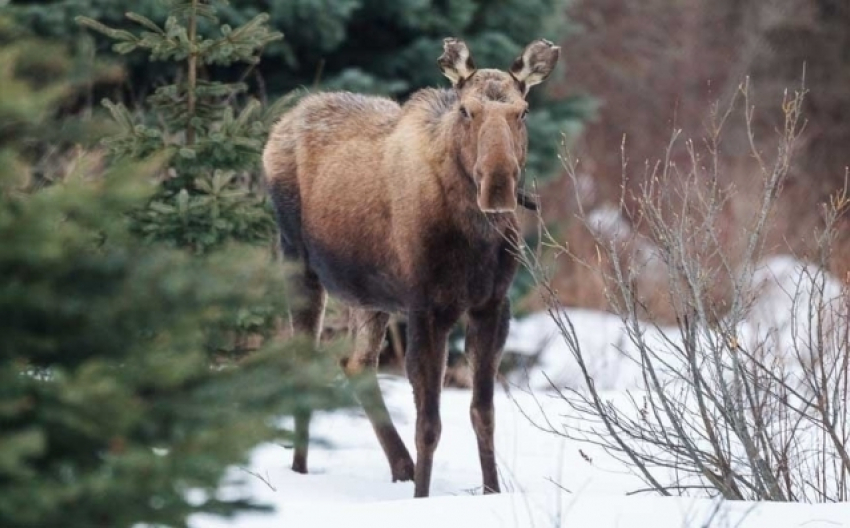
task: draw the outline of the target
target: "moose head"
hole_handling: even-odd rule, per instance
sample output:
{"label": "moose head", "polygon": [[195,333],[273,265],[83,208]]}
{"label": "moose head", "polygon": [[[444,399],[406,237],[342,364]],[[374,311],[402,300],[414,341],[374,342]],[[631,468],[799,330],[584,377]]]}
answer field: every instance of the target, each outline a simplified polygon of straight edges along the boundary
{"label": "moose head", "polygon": [[560,54],[560,47],[544,39],[535,40],[524,49],[507,71],[492,69],[476,69],[470,50],[463,41],[448,37],[444,42],[444,52],[437,61],[444,75],[450,79],[457,94],[457,104],[455,110],[455,136],[458,161],[464,172],[472,178],[477,188],[477,203],[481,211],[488,213],[510,212],[516,210],[518,181],[526,160],[528,141],[525,120],[528,113],[527,97],[530,88],[544,81],[554,69]]}

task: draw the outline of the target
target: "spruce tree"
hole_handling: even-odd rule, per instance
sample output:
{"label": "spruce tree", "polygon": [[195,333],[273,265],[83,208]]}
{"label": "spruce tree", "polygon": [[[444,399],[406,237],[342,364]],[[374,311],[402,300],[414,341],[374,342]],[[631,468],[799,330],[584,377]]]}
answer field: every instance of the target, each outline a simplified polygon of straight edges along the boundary
{"label": "spruce tree", "polygon": [[[252,445],[285,435],[273,423],[301,406],[323,408],[340,402],[326,376],[333,368],[314,357],[308,364],[300,359],[313,345],[297,341],[270,343],[241,361],[210,364],[210,353],[227,340],[233,321],[245,307],[264,304],[283,311],[277,270],[263,250],[239,245],[211,255],[196,255],[159,244],[140,244],[128,214],[150,201],[149,177],[158,171],[163,159],[154,158],[143,164],[117,163],[104,175],[97,175],[83,156],[70,177],[45,187],[35,184],[25,147],[56,122],[57,105],[68,96],[72,85],[66,79],[41,77],[42,68],[71,61],[59,48],[28,39],[0,47],[0,248],[0,476],[0,526],[7,528],[127,528],[144,524],[168,527],[186,526],[187,517],[194,512],[225,514],[259,506],[248,500],[221,498],[218,490],[227,467],[244,462]],[[52,50],[24,68],[20,58],[32,49]]]}
{"label": "spruce tree", "polygon": [[183,72],[170,83],[159,87],[147,98],[138,118],[121,102],[103,101],[121,130],[106,141],[114,160],[141,159],[155,153],[166,152],[169,160],[159,191],[149,207],[137,216],[138,228],[148,240],[161,241],[203,252],[219,247],[231,240],[263,244],[272,240],[275,228],[268,205],[260,194],[250,192],[268,127],[289,99],[282,98],[280,103],[264,110],[257,98],[245,97],[240,111],[235,110],[237,99],[248,89],[244,82],[227,83],[203,78],[204,68],[242,63],[254,66],[259,62],[259,50],[283,36],[267,27],[268,15],[258,14],[235,29],[225,23],[217,27],[217,2],[206,0],[168,0],[168,18],[161,26],[141,14],[130,12],[125,16],[139,27],[136,32],[109,27],[91,18],[79,17],[78,22],[116,41],[114,51],[123,55],[144,50],[151,60],[177,63]]}

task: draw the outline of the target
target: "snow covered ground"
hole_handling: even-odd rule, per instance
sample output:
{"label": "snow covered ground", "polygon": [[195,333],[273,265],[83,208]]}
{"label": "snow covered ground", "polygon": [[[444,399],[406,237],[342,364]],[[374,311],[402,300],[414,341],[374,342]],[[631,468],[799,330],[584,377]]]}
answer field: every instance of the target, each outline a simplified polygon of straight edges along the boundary
{"label": "snow covered ground", "polygon": [[[708,499],[664,498],[651,493],[633,493],[645,487],[641,480],[597,447],[568,440],[537,428],[533,422],[542,423],[545,416],[555,428],[571,426],[567,404],[542,388],[548,385],[544,372],[559,384],[580,386],[570,355],[545,314],[539,314],[513,325],[508,348],[542,352],[539,369],[530,372],[527,381],[534,391],[498,389],[496,399],[496,444],[503,494],[482,497],[476,442],[469,420],[469,391],[446,388],[441,402],[443,433],[435,458],[430,499],[412,499],[413,483],[391,483],[389,468],[365,414],[357,409],[318,415],[310,431],[317,443],[311,447],[308,476],[290,472],[291,450],[275,444],[257,447],[248,468],[232,470],[234,475],[248,484],[238,492],[275,507],[274,513],[244,514],[228,520],[199,514],[190,519],[191,528],[311,528],[348,526],[434,528],[492,526],[496,527],[655,528],[711,527],[774,528],[850,528],[850,504],[813,505],[769,503],[719,503]],[[573,309],[569,312],[584,348],[596,351],[593,368],[607,399],[623,398],[626,390],[639,388],[639,372],[634,364],[624,360],[619,347],[628,345],[619,320],[612,315]],[[415,414],[411,389],[405,379],[387,376],[380,381],[390,412],[409,449],[413,449]],[[789,262],[779,260],[775,268],[787,273]],[[781,304],[774,295],[769,302],[780,310]]]}
{"label": "snow covered ground", "polygon": [[[260,528],[380,527],[439,528],[485,526],[501,527],[654,528],[712,527],[771,528],[850,528],[850,504],[816,505],[729,503],[720,504],[704,499],[663,498],[650,494],[626,495],[644,487],[640,480],[612,461],[600,449],[568,441],[535,428],[523,414],[539,419],[538,402],[552,420],[567,406],[550,395],[499,391],[497,399],[497,448],[504,494],[482,497],[475,438],[468,420],[469,392],[455,389],[445,391],[442,402],[443,434],[435,459],[431,499],[412,499],[413,483],[391,483],[389,469],[365,415],[355,410],[324,415],[314,421],[313,433],[332,445],[312,447],[309,476],[290,472],[291,451],[275,444],[257,448],[249,469],[257,475],[236,471],[247,478],[250,496],[276,507],[274,514],[248,514],[227,520],[206,516],[193,517],[192,528]],[[413,445],[415,415],[409,386],[404,379],[385,378],[381,383],[395,422],[409,447]]]}

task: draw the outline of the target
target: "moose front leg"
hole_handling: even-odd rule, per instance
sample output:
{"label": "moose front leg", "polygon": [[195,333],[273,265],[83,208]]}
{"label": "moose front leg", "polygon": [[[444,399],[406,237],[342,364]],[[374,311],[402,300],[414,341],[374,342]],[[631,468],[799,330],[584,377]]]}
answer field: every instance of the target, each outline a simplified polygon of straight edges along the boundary
{"label": "moose front leg", "polygon": [[413,387],[417,415],[416,426],[416,443],[417,455],[414,474],[415,490],[414,497],[427,497],[429,494],[433,456],[441,436],[440,397],[446,361],[448,332],[458,317],[438,317],[433,314],[419,313],[410,313],[408,324],[408,349],[406,359],[407,375]]}
{"label": "moose front leg", "polygon": [[500,489],[495,458],[494,441],[494,433],[495,425],[493,400],[495,380],[509,326],[510,306],[508,299],[501,299],[478,310],[470,311],[466,335],[465,348],[473,376],[473,393],[470,414],[473,427],[476,434],[483,479],[483,493],[498,493]]}

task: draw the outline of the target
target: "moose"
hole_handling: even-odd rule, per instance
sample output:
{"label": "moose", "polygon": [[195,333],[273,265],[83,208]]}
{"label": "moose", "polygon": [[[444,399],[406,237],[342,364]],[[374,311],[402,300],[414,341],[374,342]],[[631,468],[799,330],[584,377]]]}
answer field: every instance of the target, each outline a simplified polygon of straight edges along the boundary
{"label": "moose", "polygon": [[[317,93],[306,96],[274,125],[263,153],[264,173],[279,227],[284,262],[291,270],[287,275],[287,294],[293,299],[288,313],[292,332],[310,336],[318,345],[328,293],[349,307],[353,351],[340,362],[373,427],[389,463],[393,481],[414,481],[415,497],[428,497],[434,453],[441,436],[440,397],[447,356],[447,340],[452,327],[466,315],[465,350],[474,379],[470,415],[478,446],[485,494],[500,492],[494,449],[494,385],[511,315],[507,291],[519,265],[515,252],[520,240],[516,211],[519,205],[532,206],[519,187],[527,152],[527,93],[549,76],[558,61],[561,48],[544,39],[535,40],[524,49],[507,71],[477,68],[464,41],[447,37],[437,64],[453,86],[449,89],[425,88],[414,93],[402,106],[387,98],[344,92]],[[412,386],[416,411],[416,465],[391,421],[377,381],[378,355],[391,314],[404,313],[408,321],[405,369]],[[309,412],[296,415],[293,470],[306,474]]]}

